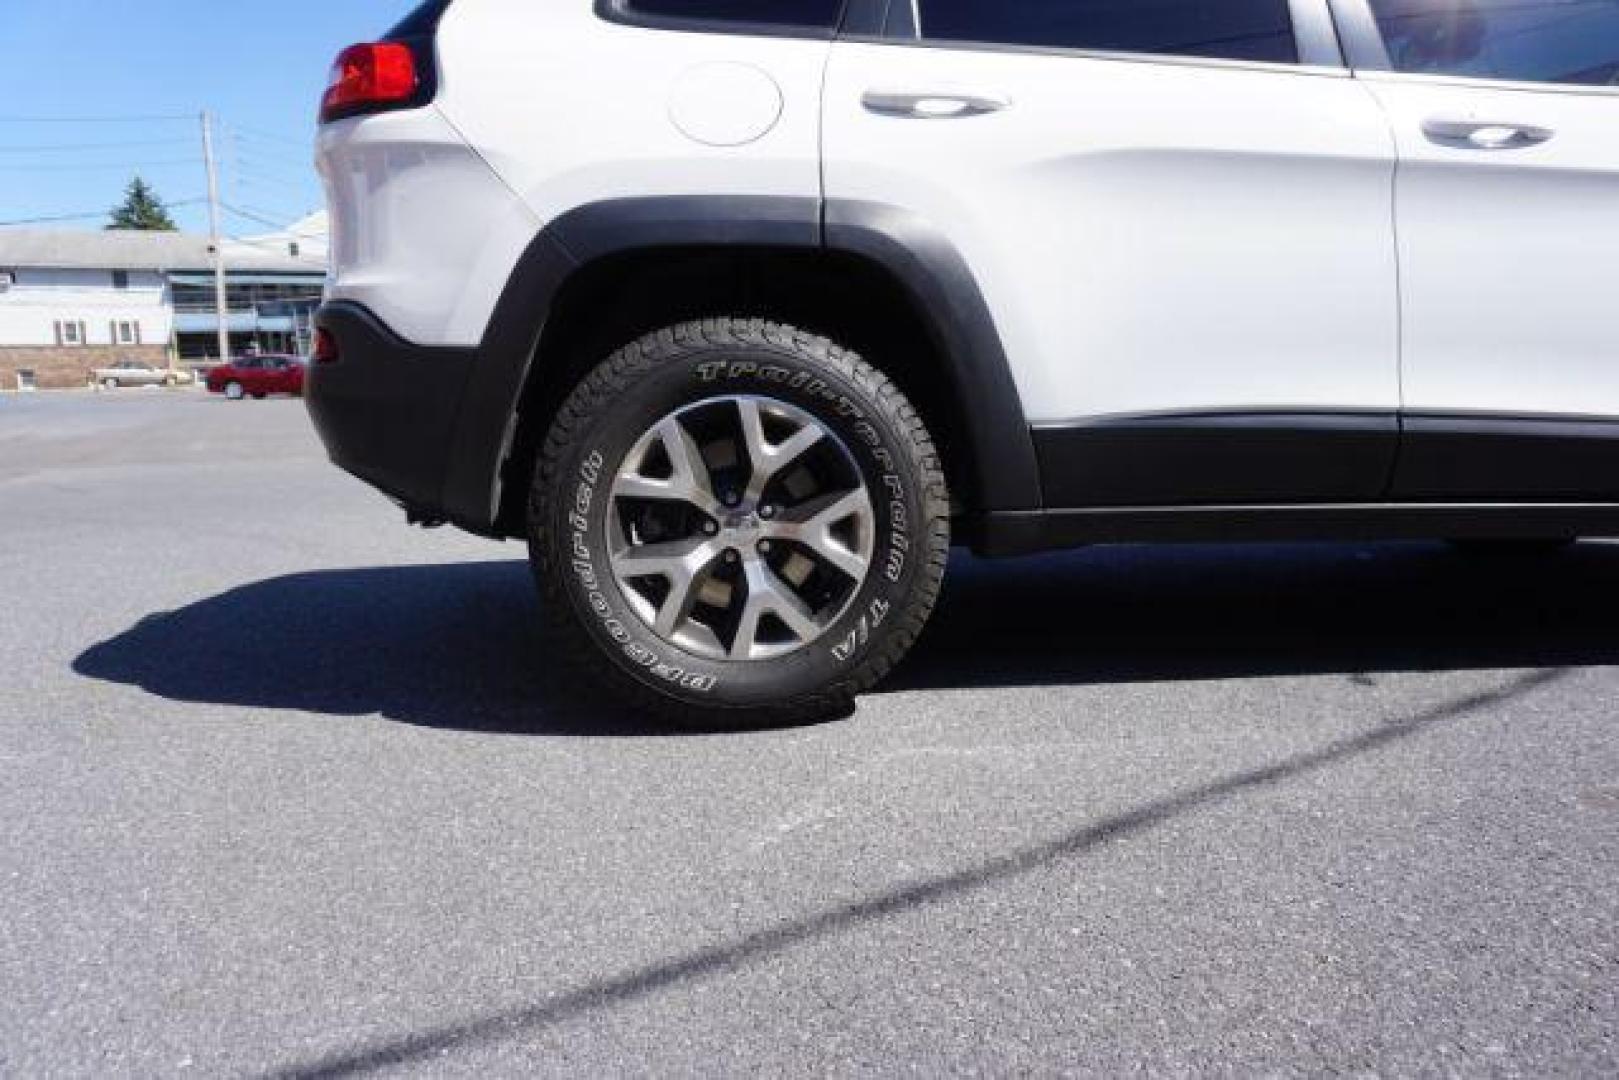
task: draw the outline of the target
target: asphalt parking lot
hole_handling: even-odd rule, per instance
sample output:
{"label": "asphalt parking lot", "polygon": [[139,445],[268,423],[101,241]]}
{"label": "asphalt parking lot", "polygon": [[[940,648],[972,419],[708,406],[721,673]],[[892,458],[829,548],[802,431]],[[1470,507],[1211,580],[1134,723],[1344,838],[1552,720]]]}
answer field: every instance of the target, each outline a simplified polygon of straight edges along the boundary
{"label": "asphalt parking lot", "polygon": [[328,466],[296,401],[225,403],[194,392],[0,397],[0,1075],[197,1075],[1316,1074],[1593,1076],[1619,1068],[1619,546],[1593,544],[1528,562],[1462,558],[1435,544],[1104,550],[1002,564],[958,558],[939,619],[910,662],[850,720],[814,729],[722,736],[671,734],[619,713],[548,660],[519,547],[406,529],[392,506]]}

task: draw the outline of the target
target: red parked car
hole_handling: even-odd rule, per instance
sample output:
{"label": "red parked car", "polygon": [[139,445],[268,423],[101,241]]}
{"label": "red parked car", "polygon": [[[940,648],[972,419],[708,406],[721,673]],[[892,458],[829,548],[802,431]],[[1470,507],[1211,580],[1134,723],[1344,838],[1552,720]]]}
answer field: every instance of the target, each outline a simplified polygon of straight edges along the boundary
{"label": "red parked car", "polygon": [[305,362],[299,357],[275,355],[257,355],[237,358],[208,370],[207,385],[210,392],[223,394],[234,401],[248,396],[261,399],[271,394],[302,395],[305,381]]}

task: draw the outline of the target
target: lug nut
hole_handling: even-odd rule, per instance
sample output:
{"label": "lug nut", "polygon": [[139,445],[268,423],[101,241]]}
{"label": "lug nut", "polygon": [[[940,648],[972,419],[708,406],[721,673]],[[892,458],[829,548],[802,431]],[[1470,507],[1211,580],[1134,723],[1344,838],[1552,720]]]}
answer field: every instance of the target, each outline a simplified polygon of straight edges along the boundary
{"label": "lug nut", "polygon": [[741,500],[739,495],[734,492],[726,492],[722,500],[725,506],[734,508],[739,505]]}
{"label": "lug nut", "polygon": [[729,564],[733,564],[739,561],[740,555],[735,549],[728,549],[724,555],[725,561]]}
{"label": "lug nut", "polygon": [[717,535],[719,531],[719,527],[717,523],[713,521],[707,521],[703,526],[704,535],[713,536]]}
{"label": "lug nut", "polygon": [[770,541],[760,541],[757,546],[758,553],[763,556],[767,556],[771,553],[772,547]]}
{"label": "lug nut", "polygon": [[778,513],[777,508],[771,505],[766,505],[761,508],[759,512],[761,518],[765,520],[773,519]]}

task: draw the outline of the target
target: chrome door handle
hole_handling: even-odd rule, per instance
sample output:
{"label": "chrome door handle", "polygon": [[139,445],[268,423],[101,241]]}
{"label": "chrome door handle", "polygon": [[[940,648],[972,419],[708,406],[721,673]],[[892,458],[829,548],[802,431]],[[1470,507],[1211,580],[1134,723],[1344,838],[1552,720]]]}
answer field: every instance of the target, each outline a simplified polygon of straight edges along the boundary
{"label": "chrome door handle", "polygon": [[1521,149],[1543,144],[1554,137],[1555,131],[1535,126],[1510,122],[1439,119],[1431,119],[1423,125],[1424,134],[1433,142],[1462,149],[1503,150]]}
{"label": "chrome door handle", "polygon": [[879,115],[916,119],[957,119],[980,116],[1000,111],[1010,106],[1011,101],[1001,97],[943,92],[937,93],[871,90],[862,95],[862,104],[869,111]]}

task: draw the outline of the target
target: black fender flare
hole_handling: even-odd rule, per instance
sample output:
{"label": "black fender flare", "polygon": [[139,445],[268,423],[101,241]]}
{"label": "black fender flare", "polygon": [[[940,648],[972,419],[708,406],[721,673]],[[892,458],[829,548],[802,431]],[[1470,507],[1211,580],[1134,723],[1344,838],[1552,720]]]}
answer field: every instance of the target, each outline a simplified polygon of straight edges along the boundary
{"label": "black fender flare", "polygon": [[[461,398],[444,485],[444,512],[449,519],[479,532],[498,528],[506,465],[515,445],[517,421],[555,300],[572,276],[601,259],[654,248],[735,247],[838,251],[872,260],[903,286],[933,331],[970,429],[971,469],[981,503],[974,511],[1034,510],[1041,505],[1040,473],[1031,431],[992,317],[967,265],[940,230],[908,211],[873,203],[782,197],[677,196],[612,200],[585,205],[558,217],[539,233],[520,258],[491,318]],[[951,439],[950,432],[935,432],[941,442]]]}

